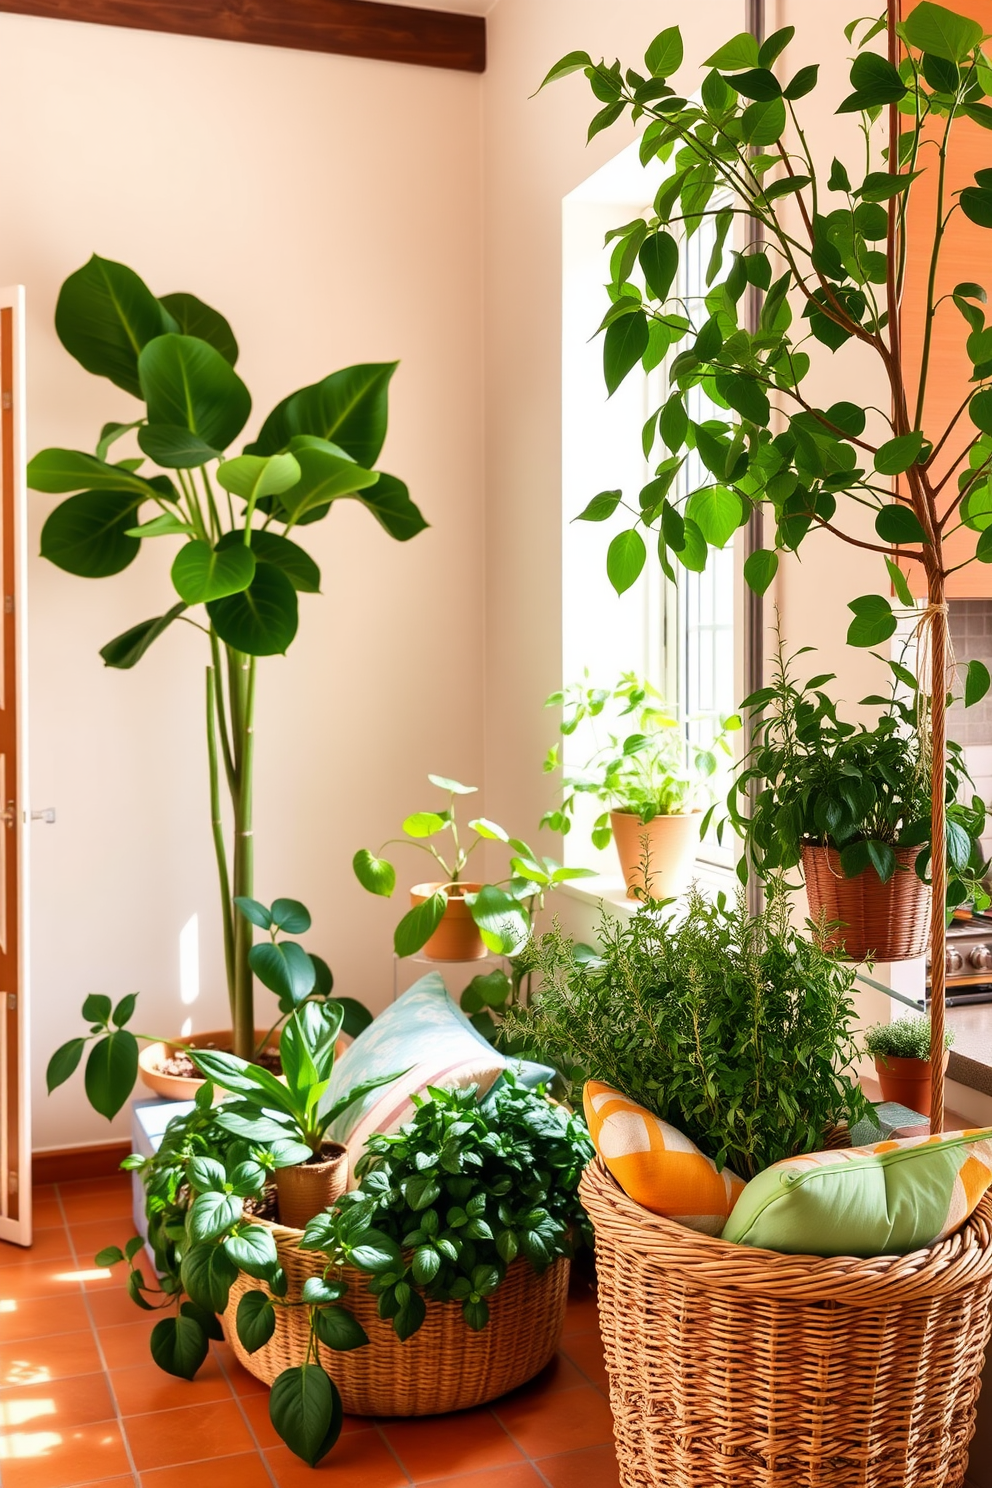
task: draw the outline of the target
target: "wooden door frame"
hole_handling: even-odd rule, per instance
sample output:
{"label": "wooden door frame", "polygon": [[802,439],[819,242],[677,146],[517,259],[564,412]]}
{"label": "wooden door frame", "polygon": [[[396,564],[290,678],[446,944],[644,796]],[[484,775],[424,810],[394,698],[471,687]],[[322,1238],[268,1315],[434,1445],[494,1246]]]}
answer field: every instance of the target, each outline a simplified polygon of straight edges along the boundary
{"label": "wooden door frame", "polygon": [[0,512],[2,595],[0,604],[5,682],[13,684],[13,696],[6,699],[16,715],[13,766],[0,811],[13,801],[12,821],[0,817],[0,830],[13,832],[13,873],[7,875],[7,922],[15,928],[15,986],[0,986],[0,1016],[4,1021],[0,1124],[0,1239],[26,1245],[31,1243],[31,1102],[28,901],[30,808],[27,787],[27,669],[26,594],[27,555],[26,518],[25,315],[23,286],[0,292]]}

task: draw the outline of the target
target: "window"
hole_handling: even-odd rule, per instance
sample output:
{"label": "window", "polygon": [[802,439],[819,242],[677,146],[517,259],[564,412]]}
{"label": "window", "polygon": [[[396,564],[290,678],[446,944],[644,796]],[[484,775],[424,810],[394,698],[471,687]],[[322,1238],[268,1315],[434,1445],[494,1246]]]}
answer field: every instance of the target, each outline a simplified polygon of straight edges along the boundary
{"label": "window", "polygon": [[[580,679],[585,668],[594,683],[609,687],[623,670],[644,673],[684,715],[691,739],[709,742],[718,718],[733,712],[742,693],[742,585],[734,545],[713,554],[703,575],[679,570],[677,587],[666,581],[650,547],[643,576],[619,599],[605,575],[605,552],[610,536],[633,523],[622,508],[605,524],[575,523],[575,517],[597,492],[620,488],[636,508],[637,492],[655,473],[640,451],[643,424],[667,397],[668,375],[665,363],[647,378],[636,372],[607,400],[602,374],[602,340],[591,336],[603,313],[609,258],[604,235],[618,224],[646,213],[664,168],[642,169],[635,143],[571,193],[563,205],[563,681]],[[715,237],[710,217],[683,251],[679,290],[684,299],[698,302],[705,294],[705,272]],[[593,849],[588,836],[595,809],[578,813],[565,850],[568,861],[620,880],[612,854]],[[701,845],[700,859],[725,869],[733,867],[732,844],[719,845],[714,836]],[[676,490],[682,497],[702,482],[698,457],[692,452],[679,474]],[[565,765],[581,765],[593,741],[581,730],[564,744]],[[695,389],[693,418],[702,422],[715,410],[702,389]],[[730,763],[728,758],[714,792],[726,795]]]}

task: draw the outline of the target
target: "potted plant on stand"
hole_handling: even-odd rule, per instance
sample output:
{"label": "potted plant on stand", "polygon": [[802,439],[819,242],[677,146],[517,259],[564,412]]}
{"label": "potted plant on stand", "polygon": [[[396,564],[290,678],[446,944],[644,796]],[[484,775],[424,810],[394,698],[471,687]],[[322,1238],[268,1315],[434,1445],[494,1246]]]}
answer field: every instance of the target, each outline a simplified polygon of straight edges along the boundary
{"label": "potted plant on stand", "polygon": [[[928,1015],[902,1016],[888,1024],[878,1024],[867,1030],[865,1037],[865,1051],[873,1057],[883,1099],[897,1103],[924,1116],[929,1116],[931,1100],[930,1075],[931,1045],[931,1022]],[[954,1031],[946,1030],[944,1037],[944,1070],[954,1041]]]}
{"label": "potted plant on stand", "polygon": [[[947,892],[946,706],[949,689],[947,579],[963,562],[992,560],[987,530],[992,454],[992,362],[980,270],[948,288],[973,373],[946,428],[925,427],[935,322],[956,214],[992,229],[992,188],[983,171],[953,195],[946,170],[955,117],[989,125],[982,23],[925,0],[901,19],[897,0],[888,0],[883,19],[850,22],[851,91],[837,106],[860,123],[864,146],[857,163],[814,158],[797,106],[818,84],[818,66],[788,67],[792,26],[761,40],[749,31],[730,38],[707,58],[699,92],[671,84],[684,59],[681,34],[675,25],[658,34],[635,69],[572,51],[552,68],[545,83],[583,70],[597,99],[590,137],[630,116],[644,123],[640,159],[668,167],[650,209],[617,229],[603,331],[605,377],[612,393],[636,367],[670,350],[670,396],[644,428],[648,459],[661,439],[663,466],[694,448],[704,476],[696,490],[630,502],[635,525],[613,537],[607,567],[620,591],[631,586],[647,560],[647,532],[664,565],[705,566],[708,548],[761,511],[771,545],[753,543],[743,570],[749,587],[763,594],[780,562],[818,529],[879,555],[886,563],[885,591],[851,598],[850,644],[883,645],[899,628],[891,597],[912,614],[923,659],[921,746],[929,760],[932,898],[942,908]],[[989,1321],[992,1238],[987,1209],[913,1268],[875,1256],[863,1278],[846,1265],[778,1258],[683,1243],[675,1227],[651,1226],[594,1185],[587,1189],[601,1257],[601,1306],[622,1464],[631,1481],[658,1482],[658,1452],[669,1480],[719,1476],[743,1449],[769,1488],[794,1488],[848,1475],[864,1488],[961,1487]],[[814,340],[833,354],[854,346],[884,377],[892,396],[871,430],[863,406],[844,399],[821,409],[810,378]],[[919,366],[904,361],[901,331],[906,302],[906,208],[923,170],[935,187],[934,228],[917,308],[924,335]],[[721,1386],[708,1392],[706,1432],[685,1431],[679,1369],[697,1382],[714,1334],[708,1327],[715,1269],[724,1277],[718,1303],[746,1348],[729,1370],[730,1333],[719,1350]],[[711,258],[708,293],[689,305],[672,295],[681,250],[671,230],[691,234],[712,216],[720,251],[736,223],[740,230],[724,277],[722,250]],[[931,918],[931,1126],[939,1134],[944,1124],[945,916]],[[647,1374],[626,1325],[632,1313],[642,1341],[657,1303],[667,1353]],[[903,1410],[874,1415],[879,1381],[889,1370],[916,1382]],[[965,703],[982,698],[992,680],[982,663],[968,665]],[[718,416],[698,422],[698,387],[718,401]],[[771,1340],[803,1338],[794,1369]],[[968,1338],[951,1381],[942,1361]],[[829,1382],[838,1347],[852,1366]],[[927,596],[921,614],[902,564]],[[952,533],[969,542],[964,556],[944,545]],[[870,45],[884,32],[885,56]]]}
{"label": "potted plant on stand", "polygon": [[[798,684],[780,635],[772,683],[743,701],[742,710],[751,713],[751,748],[738,771],[728,798],[729,818],[745,842],[737,872],[745,883],[752,870],[764,880],[802,865],[812,921],[833,927],[830,940],[849,960],[890,962],[924,955],[930,925],[931,793],[930,765],[920,734],[918,682],[901,663],[887,662],[895,675],[891,695],[866,697],[861,704],[883,710],[873,726],[845,722],[827,690],[833,674],[822,674]],[[982,881],[988,870],[981,848],[987,809],[975,792],[959,745],[948,740],[945,779],[948,871],[945,894],[947,910],[968,901],[983,910],[990,902]],[[897,684],[910,693],[910,703],[898,696]],[[961,798],[970,786],[970,803]]]}
{"label": "potted plant on stand", "polygon": [[[708,748],[691,741],[686,726],[649,681],[625,672],[612,690],[590,686],[587,679],[552,694],[545,705],[562,707],[561,733],[569,738],[584,724],[591,733],[591,749],[583,768],[564,767],[562,804],[545,815],[541,824],[566,834],[571,828],[578,799],[588,797],[607,809],[593,821],[592,844],[600,849],[615,841],[628,899],[668,899],[682,894],[688,885],[699,844],[702,802],[708,803],[707,786],[717,771],[717,750],[731,754],[727,734],[740,727],[736,716],[725,720]],[[610,708],[625,734],[610,732],[602,740],[597,736],[596,722]],[[562,768],[558,744],[550,750],[543,766],[547,773]]]}
{"label": "potted plant on stand", "polygon": [[[178,544],[171,570],[173,597],[157,616],[141,621],[101,648],[106,666],[131,669],[173,623],[192,623],[205,634],[207,747],[210,772],[210,809],[217,870],[233,1052],[248,1060],[256,1053],[250,926],[235,906],[254,892],[253,808],[256,674],[258,658],[286,652],[298,629],[299,595],[319,592],[320,570],[299,541],[303,527],[326,518],[339,499],[359,500],[394,540],[408,541],[427,526],[400,479],[374,469],[387,429],[388,388],[396,363],[350,366],[283,398],[239,456],[226,453],[248,424],[252,397],[236,371],[238,344],[224,316],[189,293],[156,296],[130,267],[95,256],[64,282],[56,309],[56,329],[65,348],[88,372],[104,377],[138,401],[133,420],[105,424],[94,452],[44,449],[28,465],[28,483],[36,491],[70,495],[45,520],[41,554],[68,573],[91,579],[123,572],[149,540]],[[135,438],[139,455],[117,459],[113,447],[122,439]],[[231,815],[230,837],[226,837],[222,801],[226,795]]]}

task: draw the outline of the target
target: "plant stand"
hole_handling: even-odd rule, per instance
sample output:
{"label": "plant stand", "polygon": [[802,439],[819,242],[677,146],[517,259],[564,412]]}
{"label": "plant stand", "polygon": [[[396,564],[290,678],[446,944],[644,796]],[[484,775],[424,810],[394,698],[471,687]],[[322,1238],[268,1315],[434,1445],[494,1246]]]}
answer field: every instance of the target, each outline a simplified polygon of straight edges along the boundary
{"label": "plant stand", "polygon": [[595,1228],[600,1320],[610,1384],[621,1488],[962,1488],[990,1322],[992,1290],[992,1197],[987,1196],[959,1232],[924,1251],[868,1260],[790,1256],[724,1243],[649,1213],[627,1197],[597,1160],[585,1171],[580,1191]]}

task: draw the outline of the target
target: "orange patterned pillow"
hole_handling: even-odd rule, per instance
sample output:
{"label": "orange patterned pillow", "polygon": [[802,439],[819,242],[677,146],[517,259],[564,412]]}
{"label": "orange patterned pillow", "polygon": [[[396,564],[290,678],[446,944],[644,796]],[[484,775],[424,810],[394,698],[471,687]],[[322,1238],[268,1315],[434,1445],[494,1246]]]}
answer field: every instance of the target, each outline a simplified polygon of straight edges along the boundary
{"label": "orange patterned pillow", "polygon": [[627,1195],[650,1211],[703,1233],[719,1236],[745,1184],[726,1167],[721,1171],[681,1132],[602,1082],[589,1081],[584,1088],[583,1105],[590,1134],[599,1156]]}

